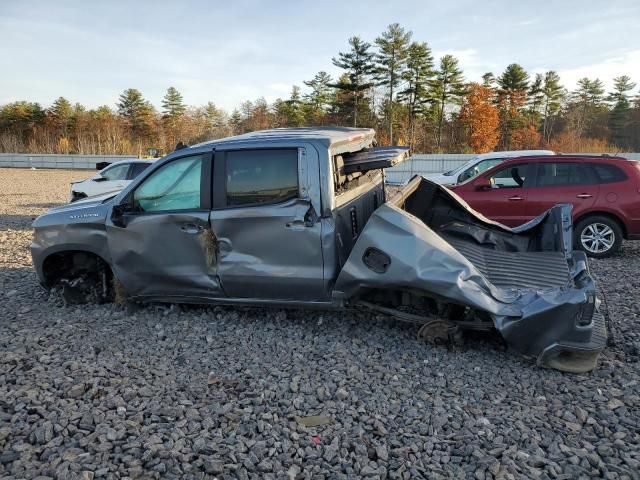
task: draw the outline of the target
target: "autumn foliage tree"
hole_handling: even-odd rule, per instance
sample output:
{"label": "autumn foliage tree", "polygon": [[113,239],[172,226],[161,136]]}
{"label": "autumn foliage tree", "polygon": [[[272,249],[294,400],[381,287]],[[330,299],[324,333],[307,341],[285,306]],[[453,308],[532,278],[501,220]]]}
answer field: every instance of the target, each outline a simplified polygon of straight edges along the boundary
{"label": "autumn foliage tree", "polygon": [[477,83],[471,83],[460,112],[460,120],[468,129],[468,140],[467,142],[474,152],[479,153],[489,152],[495,148],[500,138],[499,123],[500,121],[498,108],[493,101],[493,90],[490,88]]}

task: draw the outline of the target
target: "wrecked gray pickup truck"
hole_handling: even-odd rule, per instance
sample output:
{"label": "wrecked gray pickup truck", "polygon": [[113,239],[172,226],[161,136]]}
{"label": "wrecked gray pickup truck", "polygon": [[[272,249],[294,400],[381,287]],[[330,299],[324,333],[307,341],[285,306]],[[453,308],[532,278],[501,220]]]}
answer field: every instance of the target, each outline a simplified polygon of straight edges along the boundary
{"label": "wrecked gray pickup truck", "polygon": [[510,229],[480,216],[449,190],[416,176],[390,201],[385,200],[384,169],[403,160],[409,152],[401,147],[375,148],[374,130],[343,128],[302,128],[261,131],[196,145],[175,152],[158,161],[117,196],[91,198],[56,208],[35,220],[32,254],[36,271],[45,287],[61,286],[68,298],[110,300],[115,290],[136,301],[294,306],[333,308],[366,308],[422,325],[419,334],[434,343],[454,341],[462,330],[497,330],[509,346],[547,366],[567,371],[592,370],[607,338],[604,318],[598,311],[595,290],[584,253],[572,251],[570,206],[557,206],[520,228]]}

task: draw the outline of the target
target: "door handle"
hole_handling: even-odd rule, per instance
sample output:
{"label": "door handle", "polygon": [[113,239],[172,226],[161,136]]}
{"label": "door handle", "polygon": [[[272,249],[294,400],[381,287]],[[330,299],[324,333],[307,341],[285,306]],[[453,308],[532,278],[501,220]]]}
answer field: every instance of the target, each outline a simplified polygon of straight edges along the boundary
{"label": "door handle", "polygon": [[288,222],[284,225],[288,228],[298,227],[301,228],[305,227],[305,222],[302,220],[297,219],[290,222]]}
{"label": "door handle", "polygon": [[524,199],[520,196],[516,195],[516,196],[509,197],[508,200],[513,201],[520,201]]}
{"label": "door handle", "polygon": [[204,227],[201,225],[197,225],[194,223],[186,223],[182,225],[181,224],[180,230],[185,233],[192,234],[196,234],[200,233],[204,231]]}
{"label": "door handle", "polygon": [[303,216],[299,214],[303,213],[298,210],[296,217],[291,221],[285,224],[286,228],[301,229],[305,227],[313,227],[318,219],[317,215],[313,207],[310,203],[308,207],[304,212]]}
{"label": "door handle", "polygon": [[577,197],[578,198],[584,199],[591,198],[594,196],[590,194],[582,193],[584,194],[578,194]]}

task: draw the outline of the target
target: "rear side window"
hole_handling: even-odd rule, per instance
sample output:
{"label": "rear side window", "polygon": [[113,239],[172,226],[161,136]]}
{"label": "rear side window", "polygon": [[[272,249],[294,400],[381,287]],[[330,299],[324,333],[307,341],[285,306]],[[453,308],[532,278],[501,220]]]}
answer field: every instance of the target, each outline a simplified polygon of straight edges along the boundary
{"label": "rear side window", "polygon": [[537,183],[537,187],[546,187],[595,184],[597,181],[591,168],[591,164],[587,163],[576,163],[566,162],[550,163],[544,162],[538,164]]}
{"label": "rear side window", "polygon": [[130,170],[129,171],[128,179],[132,180],[136,178],[136,177],[150,166],[150,164],[144,163],[133,163]]}
{"label": "rear side window", "polygon": [[623,181],[628,179],[627,175],[619,167],[609,164],[601,164],[595,163],[591,165],[596,174],[599,183],[613,183]]}
{"label": "rear side window", "polygon": [[227,152],[225,160],[226,190],[227,206],[250,205],[281,202],[298,196],[298,149],[271,149],[269,150],[249,150]]}

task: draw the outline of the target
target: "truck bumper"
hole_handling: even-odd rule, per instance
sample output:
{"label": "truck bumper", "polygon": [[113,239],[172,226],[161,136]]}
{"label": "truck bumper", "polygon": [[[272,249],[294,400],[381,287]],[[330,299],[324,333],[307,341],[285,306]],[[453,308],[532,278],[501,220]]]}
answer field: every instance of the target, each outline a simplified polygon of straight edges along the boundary
{"label": "truck bumper", "polygon": [[589,340],[586,342],[575,341],[577,342],[567,341],[559,342],[546,348],[538,357],[537,361],[538,365],[551,368],[570,373],[583,373],[593,370],[596,366],[599,355],[604,349],[607,343],[608,336],[606,326],[605,317],[598,311],[594,312],[592,323],[590,327],[591,333]]}

